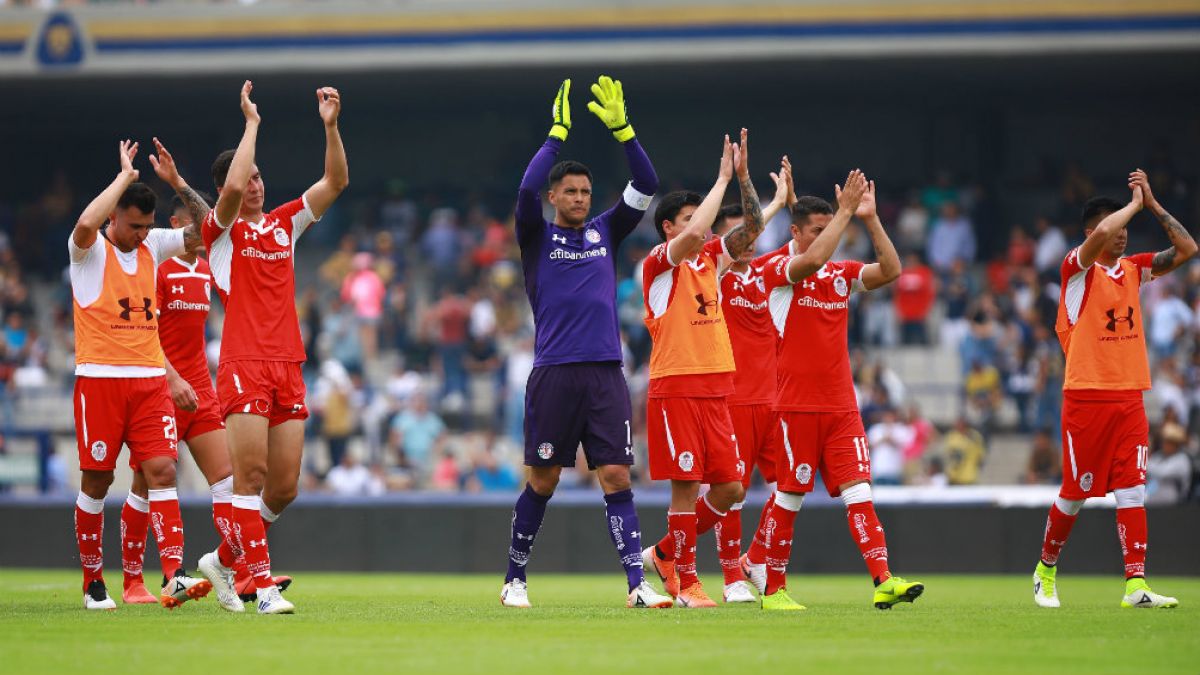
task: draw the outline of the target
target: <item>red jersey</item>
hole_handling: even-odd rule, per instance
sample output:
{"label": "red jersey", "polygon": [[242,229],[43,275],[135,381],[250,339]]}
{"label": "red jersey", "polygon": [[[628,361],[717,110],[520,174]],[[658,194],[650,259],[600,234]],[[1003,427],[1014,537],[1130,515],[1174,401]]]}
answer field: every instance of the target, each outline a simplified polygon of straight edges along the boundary
{"label": "red jersey", "polygon": [[928,315],[936,298],[935,294],[933,273],[926,265],[918,265],[913,267],[904,269],[894,283],[894,304],[897,316],[901,321],[910,322],[924,321]]}
{"label": "red jersey", "polygon": [[787,265],[793,256],[779,255],[769,261],[764,269],[764,278],[772,320],[779,335],[777,410],[804,412],[849,412],[858,410],[848,353],[848,336],[849,296],[851,292],[866,290],[860,278],[865,264],[855,261],[828,262],[814,274],[794,284],[787,279]]}
{"label": "red jersey", "polygon": [[720,296],[735,359],[734,393],[727,398],[729,405],[774,403],[776,391],[776,365],[777,337],[768,308],[768,300],[761,267],[757,269],[752,266],[743,275],[731,270],[722,275],[720,282]]}
{"label": "red jersey", "polygon": [[226,313],[220,359],[222,363],[245,360],[304,362],[305,356],[295,305],[294,249],[296,241],[316,219],[302,196],[267,213],[262,221],[254,224],[238,217],[229,227],[217,223],[215,208],[204,220],[202,234],[207,248],[213,277],[226,308]]}
{"label": "red jersey", "polygon": [[156,289],[159,312],[159,336],[165,356],[175,370],[195,388],[211,388],[211,378],[207,362],[205,330],[211,299],[211,271],[206,260],[199,258],[191,265],[176,257],[165,261],[158,267]]}

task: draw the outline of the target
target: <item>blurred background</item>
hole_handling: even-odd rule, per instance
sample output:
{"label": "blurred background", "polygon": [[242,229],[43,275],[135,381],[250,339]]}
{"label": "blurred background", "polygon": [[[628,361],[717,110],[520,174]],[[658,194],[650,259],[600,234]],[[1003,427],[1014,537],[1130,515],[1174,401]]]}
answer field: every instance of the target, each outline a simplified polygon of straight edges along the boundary
{"label": "blurred background", "polygon": [[[6,166],[0,193],[0,486],[9,500],[70,499],[78,479],[70,401],[73,342],[65,241],[80,210],[116,174],[116,140],[129,137],[143,142],[138,167],[164,200],[157,216],[165,226],[170,189],[156,180],[145,157],[152,135],[164,140],[192,185],[211,192],[210,161],[241,136],[238,88],[249,77],[263,121],[257,156],[271,206],[294,198],[322,174],[323,139],[312,91],[323,84],[340,88],[352,185],[297,250],[297,302],[308,352],[309,423],[301,499],[343,499],[486,499],[506,504],[522,484],[522,406],[532,360],[533,328],[511,224],[516,188],[526,163],[546,136],[552,98],[562,78],[574,77],[574,128],[562,154],[594,169],[597,214],[617,199],[629,176],[620,149],[585,109],[587,83],[603,72],[623,80],[631,119],[667,190],[708,188],[716,172],[721,135],[750,128],[752,176],[765,203],[781,154],[791,156],[798,192],[832,199],[832,185],[857,166],[878,182],[882,219],[904,258],[904,275],[888,288],[853,297],[849,350],[879,486],[880,502],[1048,504],[1060,478],[1059,421],[1063,359],[1054,331],[1062,257],[1082,240],[1080,208],[1094,194],[1126,199],[1125,174],[1145,168],[1160,202],[1197,236],[1200,219],[1200,2],[901,2],[576,1],[254,2],[0,2],[0,73]],[[1143,292],[1155,388],[1145,396],[1151,421],[1150,500],[1163,505],[1197,499],[1200,410],[1200,265],[1194,262]],[[634,267],[657,240],[648,220],[620,249],[618,301],[635,416],[644,416],[649,344]],[[1156,220],[1144,212],[1130,226],[1130,251],[1157,251],[1170,245]],[[835,257],[868,260],[874,255],[864,228],[854,225]],[[185,456],[180,486],[187,495],[208,495],[199,473]],[[770,222],[758,248],[775,248],[789,237],[786,216]],[[215,369],[223,318],[216,302],[209,323],[210,361]],[[564,478],[560,492],[596,490],[591,475],[582,470]],[[665,500],[665,488],[650,484],[641,460],[635,469],[639,495]],[[644,423],[633,426],[639,458],[645,457]],[[129,481],[121,469],[113,496]]]}

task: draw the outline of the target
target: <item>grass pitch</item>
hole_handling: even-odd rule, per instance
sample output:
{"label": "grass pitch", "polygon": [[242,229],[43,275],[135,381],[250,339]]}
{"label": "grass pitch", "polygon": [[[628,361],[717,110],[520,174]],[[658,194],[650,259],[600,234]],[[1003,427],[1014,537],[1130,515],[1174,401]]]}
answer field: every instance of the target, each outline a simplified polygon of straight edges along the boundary
{"label": "grass pitch", "polygon": [[[532,610],[508,610],[498,604],[501,576],[300,573],[287,595],[297,606],[297,615],[277,617],[224,613],[211,597],[170,612],[156,606],[120,606],[116,612],[89,613],[82,610],[78,571],[0,570],[0,673],[259,673],[522,673],[746,673],[760,667],[764,672],[871,673],[1200,673],[1200,578],[1152,578],[1154,589],[1181,599],[1178,610],[1119,609],[1123,585],[1119,577],[1073,577],[1067,572],[1060,581],[1061,610],[1042,610],[1033,605],[1028,576],[922,576],[928,590],[917,603],[882,612],[871,607],[871,588],[864,575],[792,577],[793,596],[809,607],[807,612],[765,614],[756,605],[722,606],[714,610],[626,610],[623,575],[532,575]],[[719,592],[719,576],[707,575],[710,590]],[[119,569],[109,580],[120,584]]]}

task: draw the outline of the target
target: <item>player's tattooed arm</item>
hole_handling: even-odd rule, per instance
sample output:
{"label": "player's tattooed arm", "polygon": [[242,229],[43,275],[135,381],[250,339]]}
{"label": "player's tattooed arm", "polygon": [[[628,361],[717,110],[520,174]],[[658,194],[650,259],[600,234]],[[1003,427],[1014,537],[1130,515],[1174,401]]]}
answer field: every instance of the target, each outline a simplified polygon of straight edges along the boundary
{"label": "player's tattooed arm", "polygon": [[191,218],[191,223],[183,228],[185,246],[188,253],[194,253],[202,248],[200,228],[211,209],[209,205],[201,195],[189,186],[179,173],[175,160],[163,143],[156,136],[153,140],[157,154],[148,156],[156,174],[173,188],[187,209]]}
{"label": "player's tattooed arm", "polygon": [[741,193],[744,218],[743,224],[730,230],[724,237],[725,248],[731,257],[736,260],[748,249],[762,232],[765,225],[763,210],[749,173],[748,164],[748,132],[744,127],[741,131],[740,145],[733,146],[733,159]]}
{"label": "player's tattooed arm", "polygon": [[1171,247],[1155,254],[1152,263],[1152,275],[1159,276],[1166,274],[1179,267],[1197,254],[1197,244],[1180,222],[1176,219],[1159,204],[1153,194],[1146,173],[1139,169],[1130,174],[1130,187],[1135,185],[1141,189],[1143,205],[1153,213],[1163,226],[1172,244]]}
{"label": "player's tattooed arm", "polygon": [[734,173],[733,146],[726,134],[717,179],[713,186],[693,213],[689,222],[667,243],[667,257],[671,265],[678,265],[700,253],[704,246],[708,233],[718,214],[725,192]]}
{"label": "player's tattooed arm", "polygon": [[88,249],[95,243],[99,230],[114,211],[121,196],[130,185],[137,181],[140,172],[132,167],[132,161],[138,150],[138,143],[123,139],[119,144],[120,171],[111,184],[89,203],[80,216],[72,233],[72,240],[79,249]]}

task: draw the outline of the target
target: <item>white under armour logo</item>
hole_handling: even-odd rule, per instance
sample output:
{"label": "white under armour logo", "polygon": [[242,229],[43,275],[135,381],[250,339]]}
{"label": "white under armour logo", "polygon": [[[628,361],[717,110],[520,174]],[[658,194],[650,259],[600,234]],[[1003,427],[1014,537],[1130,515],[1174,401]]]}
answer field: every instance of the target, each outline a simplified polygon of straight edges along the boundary
{"label": "white under armour logo", "polygon": [[184,287],[181,285],[172,285],[171,289],[173,293],[178,294],[182,294],[184,291]]}
{"label": "white under armour logo", "polygon": [[566,244],[567,240],[565,236],[561,236],[557,234],[552,234],[552,241],[556,243]]}

